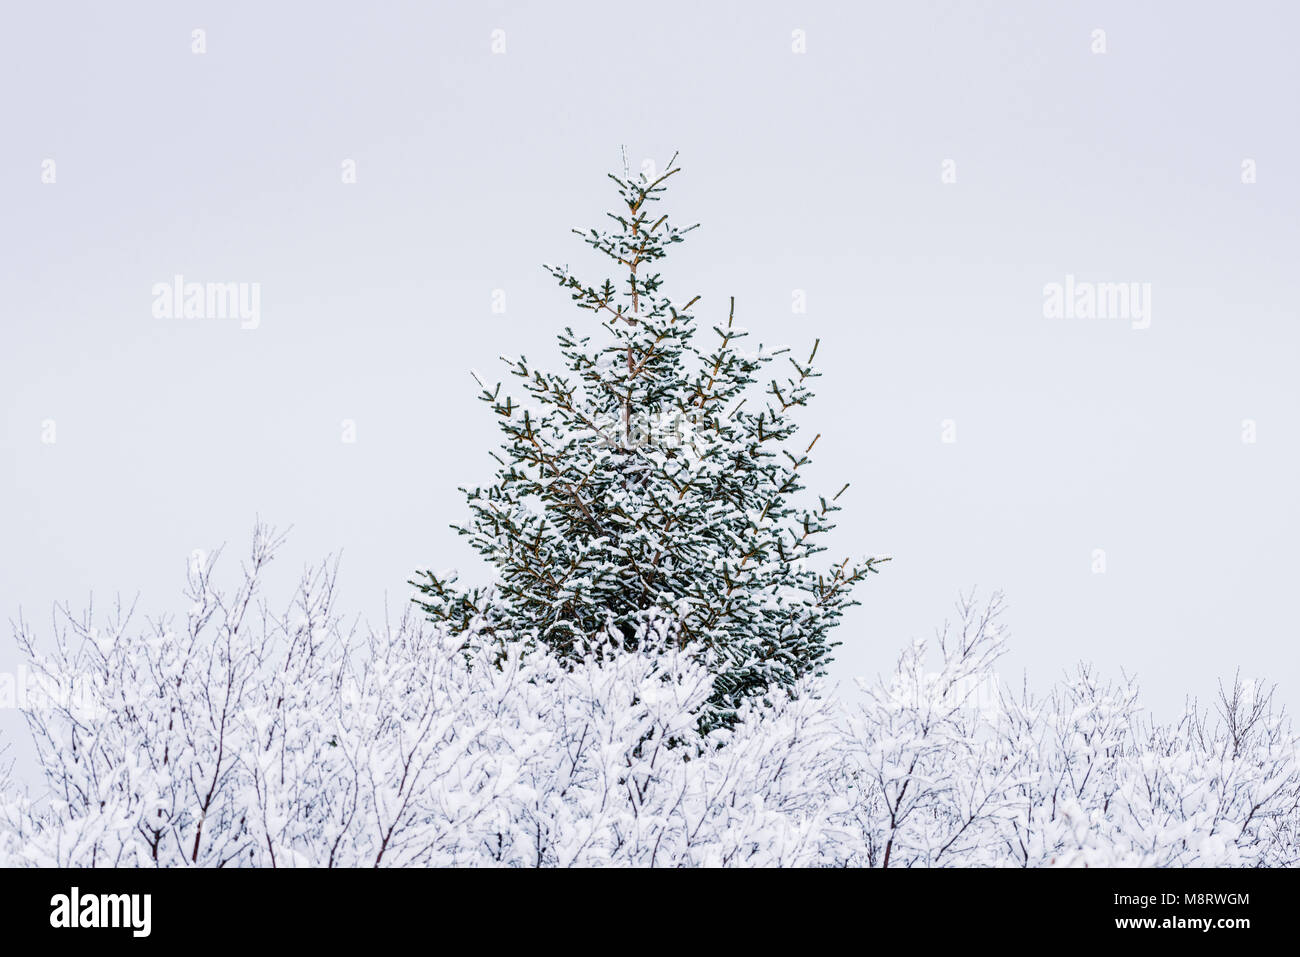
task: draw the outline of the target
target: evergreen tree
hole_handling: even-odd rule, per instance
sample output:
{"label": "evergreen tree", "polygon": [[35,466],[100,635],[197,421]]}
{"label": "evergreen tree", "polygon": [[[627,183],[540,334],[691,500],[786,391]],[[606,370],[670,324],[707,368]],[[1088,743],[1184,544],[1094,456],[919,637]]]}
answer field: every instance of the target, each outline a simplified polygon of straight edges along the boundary
{"label": "evergreen tree", "polygon": [[479,381],[505,435],[494,485],[465,491],[472,517],[457,529],[494,568],[498,581],[486,589],[462,589],[453,576],[417,575],[418,601],[430,618],[477,635],[526,625],[542,642],[565,654],[620,634],[629,645],[648,618],[658,613],[674,617],[676,640],[708,649],[716,673],[715,692],[701,720],[705,726],[728,724],[743,701],[822,670],[834,645],[827,632],[854,601],[852,589],[887,558],[840,561],[821,571],[811,567],[844,490],[809,507],[798,504],[801,476],[817,438],[794,445],[793,411],[809,402],[816,343],[805,363],[780,350],[741,349],[746,332],[736,324],[734,296],[725,324],[714,325],[706,347],[696,344],[695,297],[684,303],[662,294],[658,264],[695,226],[679,228],[653,209],[677,168],[675,158],[657,178],[611,175],[622,201],[607,229],[574,230],[586,244],[615,261],[622,279],[589,286],[564,267],[546,267],[579,308],[591,312],[601,325],[598,341],[567,326],[558,338],[567,373],[538,371],[523,357],[505,360],[526,398],[523,402]]}

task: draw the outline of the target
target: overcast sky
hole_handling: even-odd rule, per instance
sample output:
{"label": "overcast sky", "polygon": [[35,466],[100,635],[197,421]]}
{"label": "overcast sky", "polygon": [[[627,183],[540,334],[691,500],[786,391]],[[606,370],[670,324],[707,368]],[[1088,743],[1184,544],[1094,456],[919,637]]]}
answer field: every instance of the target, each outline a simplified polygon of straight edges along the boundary
{"label": "overcast sky", "polygon": [[[502,351],[558,363],[554,332],[585,321],[540,267],[546,261],[596,265],[569,228],[598,222],[616,199],[606,171],[682,154],[664,210],[702,227],[665,262],[666,292],[682,300],[701,294],[700,316],[724,319],[729,295],[755,339],[805,348],[820,336],[824,375],[805,427],[822,434],[811,484],[830,492],[851,481],[832,552],[894,555],[841,626],[837,677],[874,672],[943,619],[960,589],[1004,589],[1013,646],[1003,668],[1043,688],[1078,658],[1139,676],[1147,705],[1166,715],[1235,670],[1279,681],[1286,702],[1300,706],[1295,584],[1300,575],[1300,382],[1296,375],[1299,198],[1297,7],[1287,3],[791,3],[11,4],[0,32],[0,276],[3,282],[0,609],[47,623],[52,602],[139,596],[142,610],[182,612],[185,560],[193,548],[244,547],[255,516],[296,529],[282,560],[287,569],[342,549],[342,605],[366,616],[406,600],[415,568],[482,570],[448,525],[467,514],[457,487],[490,480],[496,428],[468,373],[494,374]],[[159,317],[156,284],[198,282],[260,284],[257,322]],[[1047,317],[1045,286],[1133,283],[1132,315]],[[20,754],[27,747],[13,711],[0,715]],[[17,669],[18,654],[0,640],[0,672]]]}

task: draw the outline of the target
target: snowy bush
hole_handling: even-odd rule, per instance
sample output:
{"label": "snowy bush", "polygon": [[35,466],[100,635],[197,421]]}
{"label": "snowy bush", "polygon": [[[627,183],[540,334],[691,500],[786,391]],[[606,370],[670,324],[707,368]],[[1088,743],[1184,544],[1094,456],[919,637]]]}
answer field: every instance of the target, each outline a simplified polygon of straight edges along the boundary
{"label": "snowy bush", "polygon": [[238,578],[218,588],[215,556],[191,563],[184,617],[140,621],[118,608],[103,623],[63,610],[48,641],[20,621],[16,634],[42,693],[25,708],[45,781],[24,794],[0,792],[0,864],[87,866],[399,866],[460,865],[807,866],[1296,865],[1300,785],[1294,739],[1265,691],[1240,681],[1222,692],[1215,714],[1193,706],[1172,726],[1144,718],[1131,683],[1105,684],[1084,667],[1042,699],[1002,687],[993,668],[1004,646],[997,603],[960,602],[957,622],[931,646],[916,644],[850,708],[813,680],[742,709],[735,727],[702,733],[696,716],[714,689],[709,654],[681,641],[672,617],[647,616],[630,643],[618,627],[580,653],[558,655],[525,626],[486,643],[425,620],[419,609],[377,629],[347,629],[334,606],[334,566],[308,569],[283,609],[267,606],[261,588],[279,538],[260,527]]}
{"label": "snowy bush", "polygon": [[992,666],[1004,649],[998,595],[986,605],[959,602],[959,628],[939,634],[938,670],[926,669],[924,643],[905,651],[892,676],[864,689],[867,700],[844,718],[839,765],[830,785],[841,799],[823,855],[833,860],[871,866],[1283,866],[1300,861],[1295,832],[1300,811],[1300,779],[1295,740],[1285,716],[1272,710],[1272,692],[1236,681],[1231,692],[1221,690],[1216,715],[1191,704],[1174,726],[1160,725],[1141,714],[1134,683],[1104,684],[1084,665],[1042,700],[1002,686]]}
{"label": "snowy bush", "polygon": [[20,624],[17,638],[47,688],[77,686],[78,694],[49,696],[26,709],[49,793],[8,806],[8,853],[20,863],[66,866],[269,866],[675,864],[805,864],[812,859],[830,723],[825,701],[776,697],[767,718],[703,738],[696,732],[696,713],[713,688],[704,654],[670,641],[668,621],[649,622],[638,636],[639,653],[608,653],[613,642],[567,663],[525,637],[499,642],[500,653],[469,649],[464,637],[427,624],[415,609],[394,626],[358,635],[345,632],[333,607],[334,570],[325,565],[304,575],[288,608],[278,614],[259,602],[259,582],[279,539],[259,528],[240,580],[230,592],[216,589],[213,559],[191,565],[186,618],[134,627],[130,613],[115,614],[103,628],[64,612],[52,653],[41,653],[34,633]]}

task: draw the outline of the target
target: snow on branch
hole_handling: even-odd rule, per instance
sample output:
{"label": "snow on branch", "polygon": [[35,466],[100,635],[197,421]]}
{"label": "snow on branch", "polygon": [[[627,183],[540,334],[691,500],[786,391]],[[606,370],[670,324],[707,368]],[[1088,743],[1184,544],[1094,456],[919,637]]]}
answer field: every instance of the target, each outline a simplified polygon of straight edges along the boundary
{"label": "snow on branch", "polygon": [[956,621],[931,643],[916,643],[850,708],[815,678],[742,708],[734,725],[702,733],[698,714],[714,689],[709,654],[681,642],[673,615],[647,615],[634,636],[618,630],[560,656],[523,623],[477,622],[496,631],[490,643],[426,620],[417,608],[379,628],[349,628],[334,603],[337,566],[328,562],[304,570],[287,601],[269,602],[262,583],[283,538],[259,525],[247,557],[229,582],[220,578],[216,554],[190,561],[184,615],[147,621],[118,606],[102,621],[59,608],[53,636],[40,636],[24,621],[14,626],[36,689],[23,704],[45,780],[20,793],[0,780],[0,865],[278,867],[483,865],[790,866],[1281,866],[1299,864],[1300,783],[1294,738],[1266,688],[1235,679],[1210,710],[1193,705],[1173,724],[1154,723],[1141,712],[1132,682],[1107,683],[1083,666],[1043,698],[1002,685],[994,668],[1004,648],[1000,598],[959,601]]}

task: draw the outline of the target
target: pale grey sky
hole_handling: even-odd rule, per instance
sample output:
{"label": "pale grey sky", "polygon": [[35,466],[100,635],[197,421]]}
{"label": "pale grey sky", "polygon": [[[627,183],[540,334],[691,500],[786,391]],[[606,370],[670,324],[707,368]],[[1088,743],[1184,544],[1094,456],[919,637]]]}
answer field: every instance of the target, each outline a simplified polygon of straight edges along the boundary
{"label": "pale grey sky", "polygon": [[[503,350],[555,362],[554,331],[586,320],[540,269],[541,262],[590,263],[569,227],[596,223],[615,198],[605,175],[626,143],[631,160],[682,158],[664,209],[703,226],[665,262],[666,289],[722,319],[730,295],[755,339],[804,347],[821,336],[824,378],[805,425],[822,433],[813,484],[831,492],[852,481],[834,551],[894,554],[840,629],[839,677],[886,668],[906,640],[930,633],[963,588],[1005,589],[1013,638],[1006,669],[1043,688],[1079,657],[1139,676],[1147,704],[1166,714],[1235,669],[1277,680],[1291,706],[1300,705],[1300,655],[1291,596],[1300,568],[1297,288],[1300,61],[1293,49],[1300,18],[1293,3],[1001,3],[317,4],[84,2],[9,6],[0,35],[0,277],[3,283],[0,608],[45,622],[52,601],[140,594],[143,610],[178,610],[187,554],[225,542],[241,550],[255,516],[297,528],[283,560],[289,567],[343,549],[343,605],[374,617],[417,567],[476,569],[476,559],[447,527],[466,513],[456,486],[488,481],[496,431],[467,370],[493,375]],[[154,317],[152,287],[179,274],[191,281],[261,283],[260,325]],[[1043,287],[1076,281],[1151,284],[1150,328],[1115,319],[1045,319]],[[0,672],[17,667],[14,646],[2,640]],[[356,443],[341,442],[341,420],[356,422]],[[205,30],[206,53],[192,53],[192,30]],[[794,290],[806,291],[807,313],[792,313]],[[0,725],[24,741],[12,711]]]}

